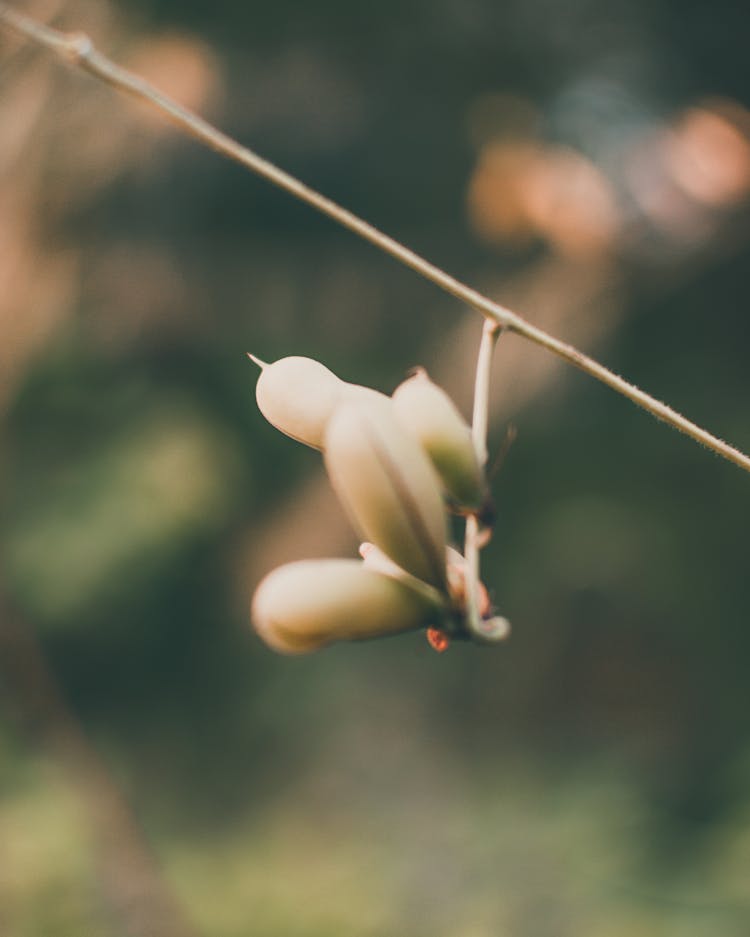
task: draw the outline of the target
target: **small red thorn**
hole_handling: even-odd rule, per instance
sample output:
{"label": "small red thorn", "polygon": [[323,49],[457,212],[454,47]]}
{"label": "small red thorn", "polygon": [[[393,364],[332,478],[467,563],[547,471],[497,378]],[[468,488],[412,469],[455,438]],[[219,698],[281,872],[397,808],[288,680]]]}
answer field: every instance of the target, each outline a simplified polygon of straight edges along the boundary
{"label": "small red thorn", "polygon": [[445,632],[437,628],[429,627],[426,632],[427,639],[432,648],[438,653],[442,653],[447,650],[450,644],[450,639]]}

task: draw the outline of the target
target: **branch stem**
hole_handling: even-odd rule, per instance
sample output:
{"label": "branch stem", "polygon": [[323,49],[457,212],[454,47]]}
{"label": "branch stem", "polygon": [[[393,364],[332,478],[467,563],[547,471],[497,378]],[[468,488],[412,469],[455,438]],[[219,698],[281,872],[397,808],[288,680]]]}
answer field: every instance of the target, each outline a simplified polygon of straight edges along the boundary
{"label": "branch stem", "polygon": [[486,447],[489,417],[489,398],[491,367],[493,353],[501,331],[496,323],[486,319],[484,324],[477,362],[475,381],[472,421],[472,439],[477,458],[481,466],[485,466],[487,459],[487,451]]}
{"label": "branch stem", "polygon": [[549,351],[610,387],[659,419],[743,469],[750,472],[750,456],[714,435],[572,346],[555,338],[505,307],[458,280],[351,212],[319,193],[224,133],[190,110],[182,106],[137,75],[119,66],[96,49],[89,37],[81,33],[65,33],[42,24],[0,2],[0,24],[51,50],[69,62],[117,89],[149,103],[159,110],[184,132],[227,158],[231,159],[312,207],[399,261],[443,290],[476,310],[501,328],[515,333]]}

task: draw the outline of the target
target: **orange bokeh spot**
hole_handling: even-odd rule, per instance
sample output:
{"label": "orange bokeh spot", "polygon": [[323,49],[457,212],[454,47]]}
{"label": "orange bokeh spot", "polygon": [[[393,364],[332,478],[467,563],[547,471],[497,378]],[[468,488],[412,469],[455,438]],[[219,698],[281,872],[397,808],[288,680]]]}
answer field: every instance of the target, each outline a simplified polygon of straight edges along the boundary
{"label": "orange bokeh spot", "polygon": [[431,627],[428,628],[426,633],[427,639],[432,648],[439,653],[441,653],[448,649],[450,643],[450,639],[444,631]]}

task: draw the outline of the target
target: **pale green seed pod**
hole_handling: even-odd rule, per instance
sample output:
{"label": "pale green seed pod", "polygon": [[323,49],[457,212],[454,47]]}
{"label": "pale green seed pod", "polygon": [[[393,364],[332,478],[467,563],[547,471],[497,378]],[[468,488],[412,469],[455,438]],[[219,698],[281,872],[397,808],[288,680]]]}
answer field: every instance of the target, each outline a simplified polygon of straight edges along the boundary
{"label": "pale green seed pod", "polygon": [[446,561],[445,556],[447,519],[442,501],[439,480],[429,460],[416,440],[409,435],[396,420],[390,401],[351,398],[337,407],[329,422],[324,441],[325,463],[333,486],[361,537],[372,542],[399,566],[414,576],[442,590],[446,589]]}
{"label": "pale green seed pod", "polygon": [[293,654],[307,653],[339,640],[359,640],[384,636],[419,628],[441,619],[440,604],[396,579],[364,567],[359,560],[326,559],[300,561],[277,568],[264,578],[254,595],[251,614],[254,627],[266,643],[277,651]]}
{"label": "pale green seed pod", "polygon": [[323,365],[313,359],[291,355],[270,364],[263,364],[256,388],[256,398],[259,408],[268,421],[283,433],[314,448],[322,449],[326,425],[339,399],[344,382]]}
{"label": "pale green seed pod", "polygon": [[426,371],[420,368],[394,391],[392,399],[397,418],[406,429],[417,438],[433,463],[448,495],[458,506],[472,510],[479,510],[487,498],[487,488],[482,468],[477,457],[469,426],[447,394],[430,379]]}
{"label": "pale green seed pod", "polygon": [[343,381],[321,363],[307,357],[289,356],[267,365],[252,358],[262,369],[256,388],[256,398],[259,408],[268,421],[283,433],[314,448],[322,449],[326,425],[336,406],[344,400],[389,400],[385,395],[373,389]]}

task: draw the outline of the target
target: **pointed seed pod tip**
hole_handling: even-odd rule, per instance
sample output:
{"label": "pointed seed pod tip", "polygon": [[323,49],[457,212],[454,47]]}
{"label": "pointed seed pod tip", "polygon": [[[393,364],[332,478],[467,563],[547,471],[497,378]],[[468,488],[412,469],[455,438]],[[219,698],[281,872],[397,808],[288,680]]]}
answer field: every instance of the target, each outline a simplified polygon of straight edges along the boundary
{"label": "pointed seed pod tip", "polygon": [[256,387],[256,399],[259,408],[268,421],[283,433],[314,448],[322,448],[325,428],[338,401],[344,384],[340,379],[321,363],[307,357],[289,356],[267,365],[260,364],[262,369]]}

